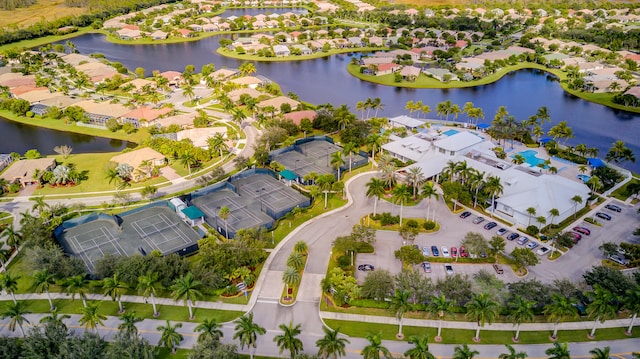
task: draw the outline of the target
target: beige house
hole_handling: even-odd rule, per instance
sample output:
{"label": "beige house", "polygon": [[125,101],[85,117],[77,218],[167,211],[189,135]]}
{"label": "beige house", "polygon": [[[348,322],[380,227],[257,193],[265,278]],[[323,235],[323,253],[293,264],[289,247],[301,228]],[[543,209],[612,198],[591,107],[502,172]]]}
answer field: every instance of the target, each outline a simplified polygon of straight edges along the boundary
{"label": "beige house", "polygon": [[39,159],[31,159],[19,160],[9,167],[0,177],[10,183],[18,183],[23,187],[29,185],[37,184],[38,180],[34,178],[34,174],[49,171],[56,167],[56,161],[52,158],[41,158]]}
{"label": "beige house", "polygon": [[204,149],[208,149],[208,145],[207,140],[209,137],[213,137],[220,132],[226,139],[227,127],[225,126],[217,126],[219,127],[197,128],[187,129],[176,133],[178,142],[184,139],[188,139],[192,142],[194,146],[203,148]]}
{"label": "beige house", "polygon": [[255,106],[262,110],[263,110],[271,106],[275,109],[276,112],[280,112],[281,106],[284,104],[289,104],[292,110],[296,110],[301,103],[297,101],[285,96],[279,96],[277,97],[260,102]]}
{"label": "beige house", "polygon": [[137,181],[145,177],[143,176],[135,176],[135,170],[139,170],[144,161],[150,161],[152,166],[164,166],[166,163],[166,157],[160,153],[148,147],[139,149],[127,152],[118,155],[111,158],[111,161],[115,162],[119,164],[125,163],[131,165],[134,169],[134,176],[133,180]]}

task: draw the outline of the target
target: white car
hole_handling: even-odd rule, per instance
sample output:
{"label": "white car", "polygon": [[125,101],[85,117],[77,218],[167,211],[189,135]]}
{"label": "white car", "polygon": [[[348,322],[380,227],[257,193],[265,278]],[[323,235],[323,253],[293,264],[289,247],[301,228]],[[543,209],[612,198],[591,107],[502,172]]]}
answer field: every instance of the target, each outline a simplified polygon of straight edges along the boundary
{"label": "white car", "polygon": [[442,246],[441,248],[442,256],[445,257],[450,257],[450,254],[448,248],[446,246]]}

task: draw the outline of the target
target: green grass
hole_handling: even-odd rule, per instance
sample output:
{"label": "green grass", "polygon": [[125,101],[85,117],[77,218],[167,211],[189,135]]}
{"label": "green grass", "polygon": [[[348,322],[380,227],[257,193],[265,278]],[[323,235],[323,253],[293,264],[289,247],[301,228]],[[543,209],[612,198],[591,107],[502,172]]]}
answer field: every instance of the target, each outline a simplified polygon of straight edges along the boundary
{"label": "green grass", "polygon": [[[398,330],[398,325],[343,321],[326,319],[323,321],[331,328],[339,328],[342,333],[355,337],[364,337],[368,334],[381,333],[384,340],[396,340],[395,335]],[[475,330],[451,329],[443,328],[441,334],[443,339],[442,344],[468,344],[475,335]],[[515,331],[498,331],[480,330],[481,344],[497,344],[512,343],[511,338],[515,335]],[[551,343],[549,336],[553,333],[550,331],[520,331],[520,344],[540,344]],[[625,328],[615,328],[597,329],[596,334],[597,341],[604,341],[629,338],[624,334]],[[561,331],[558,332],[558,340],[565,342],[586,342],[592,340],[587,337],[588,330]],[[437,327],[417,327],[404,325],[403,330],[405,337],[427,335],[432,338],[437,334]],[[632,337],[640,337],[640,330],[635,330]]]}
{"label": "green grass", "polygon": [[[143,318],[178,321],[190,321],[187,307],[168,305],[157,305],[160,317],[153,317],[153,309],[151,304],[123,302],[126,311],[135,311],[137,315]],[[207,309],[193,307],[195,318],[194,322],[198,322],[203,318],[214,318],[219,322],[227,322],[232,321],[244,314],[244,312]],[[60,313],[73,314],[81,314],[82,302],[77,295],[75,300],[65,299],[55,299],[54,304]],[[50,308],[48,300],[29,300],[23,302],[27,305],[27,310],[33,313],[48,313]],[[113,301],[105,297],[106,301],[100,301],[99,313],[110,316],[118,316],[119,307],[117,302]],[[5,311],[12,301],[0,301],[0,313]]]}
{"label": "green grass", "polygon": [[640,183],[639,179],[634,177],[628,182],[624,185],[619,188],[612,193],[612,197],[622,201],[626,201],[630,196],[631,195],[627,193],[627,187],[632,184]]}
{"label": "green grass", "polygon": [[268,57],[246,54],[239,54],[234,51],[228,50],[220,47],[215,51],[219,54],[223,56],[237,59],[247,61],[274,62],[297,61],[315,59],[339,54],[357,52],[364,52],[381,51],[386,50],[386,48],[376,47],[345,48],[343,49],[332,49],[326,52],[316,52],[309,55],[294,55],[282,57]]}
{"label": "green grass", "polygon": [[[364,216],[360,221],[360,223],[365,223],[366,225],[376,229],[383,230],[398,231],[402,230],[400,224],[398,224],[383,226],[381,225],[379,220],[374,220],[369,217],[371,216]],[[440,229],[440,225],[436,222],[435,228],[431,230],[425,230],[423,225],[426,221],[425,218],[415,218],[407,217],[403,219],[403,224],[410,220],[415,220],[418,224],[418,228],[417,228],[420,233],[431,233],[436,232]]]}
{"label": "green grass", "polygon": [[124,140],[136,143],[141,143],[150,136],[146,128],[138,129],[135,133],[127,134],[122,131],[112,132],[108,130],[90,127],[81,126],[77,126],[73,124],[67,124],[62,120],[57,120],[46,118],[36,117],[32,118],[22,117],[6,110],[0,110],[0,116],[12,121],[30,125],[62,131],[82,134],[86,135]]}

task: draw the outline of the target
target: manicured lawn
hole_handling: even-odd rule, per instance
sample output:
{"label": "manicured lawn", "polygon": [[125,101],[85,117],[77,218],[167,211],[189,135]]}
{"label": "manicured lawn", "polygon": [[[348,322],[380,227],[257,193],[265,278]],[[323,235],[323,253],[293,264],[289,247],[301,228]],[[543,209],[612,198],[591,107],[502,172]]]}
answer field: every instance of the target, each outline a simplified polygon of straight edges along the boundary
{"label": "manicured lawn", "polygon": [[[324,323],[333,328],[340,328],[341,332],[347,335],[357,337],[364,337],[368,334],[382,333],[382,338],[388,340],[396,340],[395,335],[398,330],[398,325],[379,324],[331,320],[325,318]],[[469,344],[475,334],[475,330],[450,329],[442,328],[443,344]],[[512,343],[511,338],[515,335],[515,331],[498,331],[480,330],[481,344],[497,344]],[[537,344],[552,343],[549,339],[550,331],[520,331],[520,344]],[[559,342],[582,342],[593,341],[587,337],[588,330],[558,331]],[[608,329],[597,329],[596,334],[597,341],[603,341],[629,338],[624,334],[625,328],[612,328]],[[402,330],[406,338],[415,335],[419,336],[427,334],[432,339],[437,333],[437,327],[414,327],[405,325]],[[632,337],[640,337],[640,331],[636,329]]]}
{"label": "manicured lawn", "polygon": [[[153,309],[151,304],[123,302],[126,311],[135,311],[137,315],[143,318],[178,321],[190,321],[187,306],[157,305],[160,317],[153,317]],[[198,322],[203,318],[214,318],[219,322],[227,322],[232,321],[244,314],[244,312],[207,309],[193,307],[195,318],[194,322]],[[54,300],[54,304],[58,308],[58,312],[70,314],[81,314],[83,303],[77,295],[75,300],[65,299],[60,299]],[[27,306],[27,310],[33,313],[48,313],[50,308],[48,300],[30,300],[25,302]],[[118,316],[119,307],[117,302],[113,301],[109,298],[104,301],[100,301],[99,313],[110,316]],[[9,304],[14,303],[10,300],[6,301],[0,301],[0,313],[4,312]]]}
{"label": "manicured lawn", "polygon": [[[71,6],[66,6],[64,0],[38,0],[35,4],[27,7],[18,7],[14,9],[0,11],[0,27],[9,31],[14,31],[11,27],[23,28],[41,21],[46,14],[48,20],[55,18],[60,18],[68,16],[77,16],[88,12],[87,8]],[[61,36],[56,36],[55,39],[49,39],[49,42],[57,41],[65,38]],[[0,51],[6,50],[3,45]],[[19,45],[29,47],[20,42]]]}
{"label": "manicured lawn", "polygon": [[219,54],[223,56],[248,61],[274,62],[297,61],[315,59],[343,53],[380,51],[385,50],[387,48],[373,47],[352,48],[336,49],[332,49],[326,52],[316,52],[310,55],[295,55],[280,57],[268,57],[246,54],[239,54],[234,51],[227,50],[221,47],[220,47],[215,51]]}
{"label": "manicured lawn", "polygon": [[[383,226],[381,225],[379,220],[374,220],[369,217],[371,216],[366,216],[362,218],[360,222],[369,226],[373,228],[381,230],[400,231],[401,227],[400,224],[391,225]],[[417,230],[421,233],[429,233],[436,232],[440,229],[440,225],[436,222],[436,225],[434,229],[428,231],[424,229],[423,224],[427,221],[423,218],[411,218],[407,217],[403,219],[403,225],[409,220],[415,220],[418,224]]]}
{"label": "manicured lawn", "polygon": [[616,190],[612,194],[613,197],[622,201],[626,201],[630,195],[630,194],[627,193],[627,187],[631,184],[633,184],[640,183],[639,179],[634,177],[628,182],[624,185]]}

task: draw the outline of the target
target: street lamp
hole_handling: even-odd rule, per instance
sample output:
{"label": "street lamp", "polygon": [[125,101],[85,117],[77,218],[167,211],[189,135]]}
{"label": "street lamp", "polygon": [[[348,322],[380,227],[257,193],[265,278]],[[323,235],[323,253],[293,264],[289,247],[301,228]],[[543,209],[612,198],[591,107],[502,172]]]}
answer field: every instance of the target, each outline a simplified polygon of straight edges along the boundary
{"label": "street lamp", "polygon": [[261,211],[265,211],[263,209],[262,194],[265,190],[265,188],[261,188],[254,191],[258,194],[258,196],[259,202],[261,207]]}
{"label": "street lamp", "polygon": [[296,158],[294,165],[294,174],[295,172],[297,176],[297,163],[301,160],[297,159]]}

